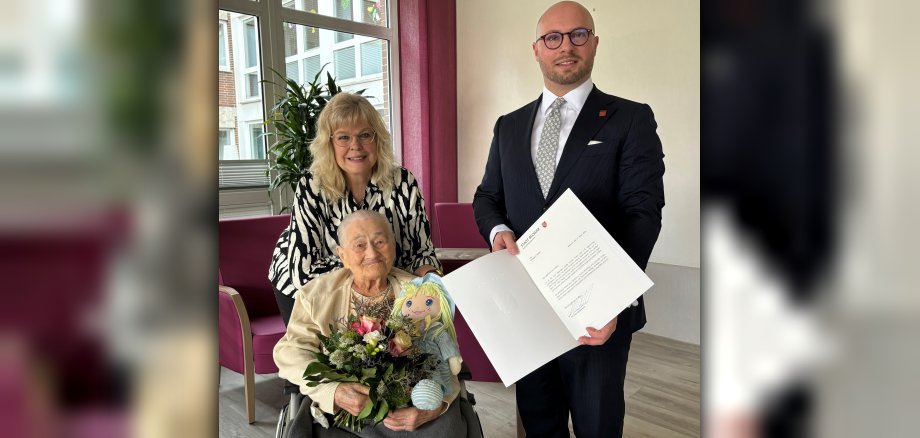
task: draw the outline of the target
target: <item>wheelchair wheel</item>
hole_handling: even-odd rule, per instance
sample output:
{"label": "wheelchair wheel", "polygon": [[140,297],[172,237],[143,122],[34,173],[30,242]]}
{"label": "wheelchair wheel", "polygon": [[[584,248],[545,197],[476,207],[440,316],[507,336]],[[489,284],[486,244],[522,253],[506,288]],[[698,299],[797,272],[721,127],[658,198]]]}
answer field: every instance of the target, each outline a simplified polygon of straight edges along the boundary
{"label": "wheelchair wheel", "polygon": [[279,414],[276,430],[275,438],[283,438],[285,432],[287,427],[287,411],[288,405],[286,404],[281,410]]}

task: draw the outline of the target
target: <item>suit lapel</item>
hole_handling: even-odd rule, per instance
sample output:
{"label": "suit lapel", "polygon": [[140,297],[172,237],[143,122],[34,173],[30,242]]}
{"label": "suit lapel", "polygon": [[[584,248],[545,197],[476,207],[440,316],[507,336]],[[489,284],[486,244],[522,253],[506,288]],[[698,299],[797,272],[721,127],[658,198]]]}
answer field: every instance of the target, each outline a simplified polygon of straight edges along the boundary
{"label": "suit lapel", "polygon": [[564,146],[563,152],[555,172],[552,184],[546,199],[553,199],[559,190],[566,175],[571,171],[589,143],[616,111],[615,98],[600,91],[594,86],[577,118]]}

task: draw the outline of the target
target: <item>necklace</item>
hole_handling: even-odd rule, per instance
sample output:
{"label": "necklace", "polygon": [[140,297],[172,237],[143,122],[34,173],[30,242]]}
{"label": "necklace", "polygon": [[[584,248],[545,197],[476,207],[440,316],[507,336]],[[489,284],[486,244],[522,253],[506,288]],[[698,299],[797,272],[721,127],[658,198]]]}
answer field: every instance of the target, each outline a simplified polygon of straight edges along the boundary
{"label": "necklace", "polygon": [[382,319],[386,319],[392,309],[395,302],[395,296],[391,293],[392,287],[392,282],[387,287],[375,296],[371,297],[365,296],[355,289],[353,284],[351,287],[352,292],[351,309],[359,315],[373,315],[378,318]]}

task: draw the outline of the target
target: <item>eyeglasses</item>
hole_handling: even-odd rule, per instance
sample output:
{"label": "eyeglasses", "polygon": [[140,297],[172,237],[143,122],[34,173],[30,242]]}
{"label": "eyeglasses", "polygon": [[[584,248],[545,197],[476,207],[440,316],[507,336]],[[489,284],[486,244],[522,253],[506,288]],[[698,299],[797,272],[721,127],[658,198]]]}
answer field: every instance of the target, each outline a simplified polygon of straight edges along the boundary
{"label": "eyeglasses", "polygon": [[571,43],[575,46],[582,46],[587,42],[590,35],[594,31],[591,29],[579,28],[565,33],[555,32],[551,32],[537,38],[537,42],[542,39],[547,49],[553,50],[558,48],[563,44],[564,36],[568,35]]}
{"label": "eyeglasses", "polygon": [[363,146],[369,146],[375,139],[375,131],[364,131],[354,136],[346,134],[337,134],[332,136],[333,143],[337,146],[342,147],[349,147],[352,143],[352,139],[355,138]]}

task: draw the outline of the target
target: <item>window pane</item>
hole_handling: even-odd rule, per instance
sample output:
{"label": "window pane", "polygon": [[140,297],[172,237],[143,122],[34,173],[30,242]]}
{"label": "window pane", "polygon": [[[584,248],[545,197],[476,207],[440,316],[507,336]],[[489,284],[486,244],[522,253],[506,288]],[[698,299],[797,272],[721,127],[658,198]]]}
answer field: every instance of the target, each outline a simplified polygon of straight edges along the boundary
{"label": "window pane", "polygon": [[319,40],[320,36],[320,32],[319,29],[312,27],[306,27],[304,30],[305,50],[310,50],[316,48],[320,46]]}
{"label": "window pane", "polygon": [[285,55],[287,57],[293,56],[298,53],[297,44],[297,36],[293,24],[285,23],[284,26]]}
{"label": "window pane", "polygon": [[263,126],[260,124],[250,125],[251,135],[251,159],[265,160],[265,155],[264,138],[262,137],[263,131]]}
{"label": "window pane", "polygon": [[309,57],[304,60],[304,82],[308,82],[312,81],[318,72],[320,71],[321,65],[320,55],[314,55],[316,56]]}
{"label": "window pane", "polygon": [[335,32],[335,43],[339,43],[350,40],[353,38],[353,34],[341,32]]}
{"label": "window pane", "polygon": [[335,75],[337,80],[343,80],[353,78],[356,76],[355,67],[355,48],[354,46],[334,51],[334,63]]}
{"label": "window pane", "polygon": [[[264,160],[266,156],[264,138],[260,140],[253,136],[265,131],[260,121],[265,120],[260,80],[262,79],[260,71],[258,21],[251,15],[219,10],[219,23],[224,23],[228,61],[228,67],[218,71],[218,112],[220,179],[220,187],[259,186],[267,186],[268,180],[263,174],[268,162],[256,163],[239,163],[233,161],[242,160]],[[298,61],[294,58],[290,60],[296,65]],[[233,62],[237,58],[244,62]],[[257,126],[259,130],[254,130],[252,126]],[[262,146],[254,147],[257,143]]]}
{"label": "window pane", "polygon": [[258,57],[257,53],[258,47],[258,41],[255,24],[255,20],[250,20],[245,23],[245,29],[246,61],[246,67],[256,67],[258,64]]}
{"label": "window pane", "polygon": [[293,61],[286,63],[286,76],[287,78],[295,81],[300,82],[298,62],[296,61]]}
{"label": "window pane", "polygon": [[382,19],[383,12],[378,9],[377,5],[377,1],[363,0],[363,3],[361,7],[361,10],[363,18],[362,22],[369,24],[379,24]]}
{"label": "window pane", "polygon": [[247,83],[247,97],[256,97],[260,96],[260,90],[259,77],[257,73],[250,73],[246,75]]}
{"label": "window pane", "polygon": [[352,1],[348,0],[333,0],[334,7],[335,13],[335,17],[348,20],[352,20],[353,14],[353,10]]}
{"label": "window pane", "polygon": [[[316,13],[321,15],[342,18],[351,21],[360,21],[365,23],[388,27],[386,12],[389,4],[387,0],[372,1],[364,0],[305,0],[302,5],[290,5],[289,2],[283,1],[282,5],[286,7]],[[356,7],[358,8],[357,14],[354,12]],[[345,15],[345,11],[348,11],[348,15]]]}
{"label": "window pane", "polygon": [[366,76],[381,73],[382,69],[381,63],[383,58],[382,49],[382,44],[380,39],[361,44],[361,72],[362,76]]}
{"label": "window pane", "polygon": [[224,67],[228,66],[226,40],[226,30],[225,23],[219,23],[219,35],[218,39],[219,49],[218,59],[220,67]]}
{"label": "window pane", "polygon": [[239,158],[239,152],[233,141],[233,129],[219,129],[218,145],[219,151],[219,160],[233,160]]}

